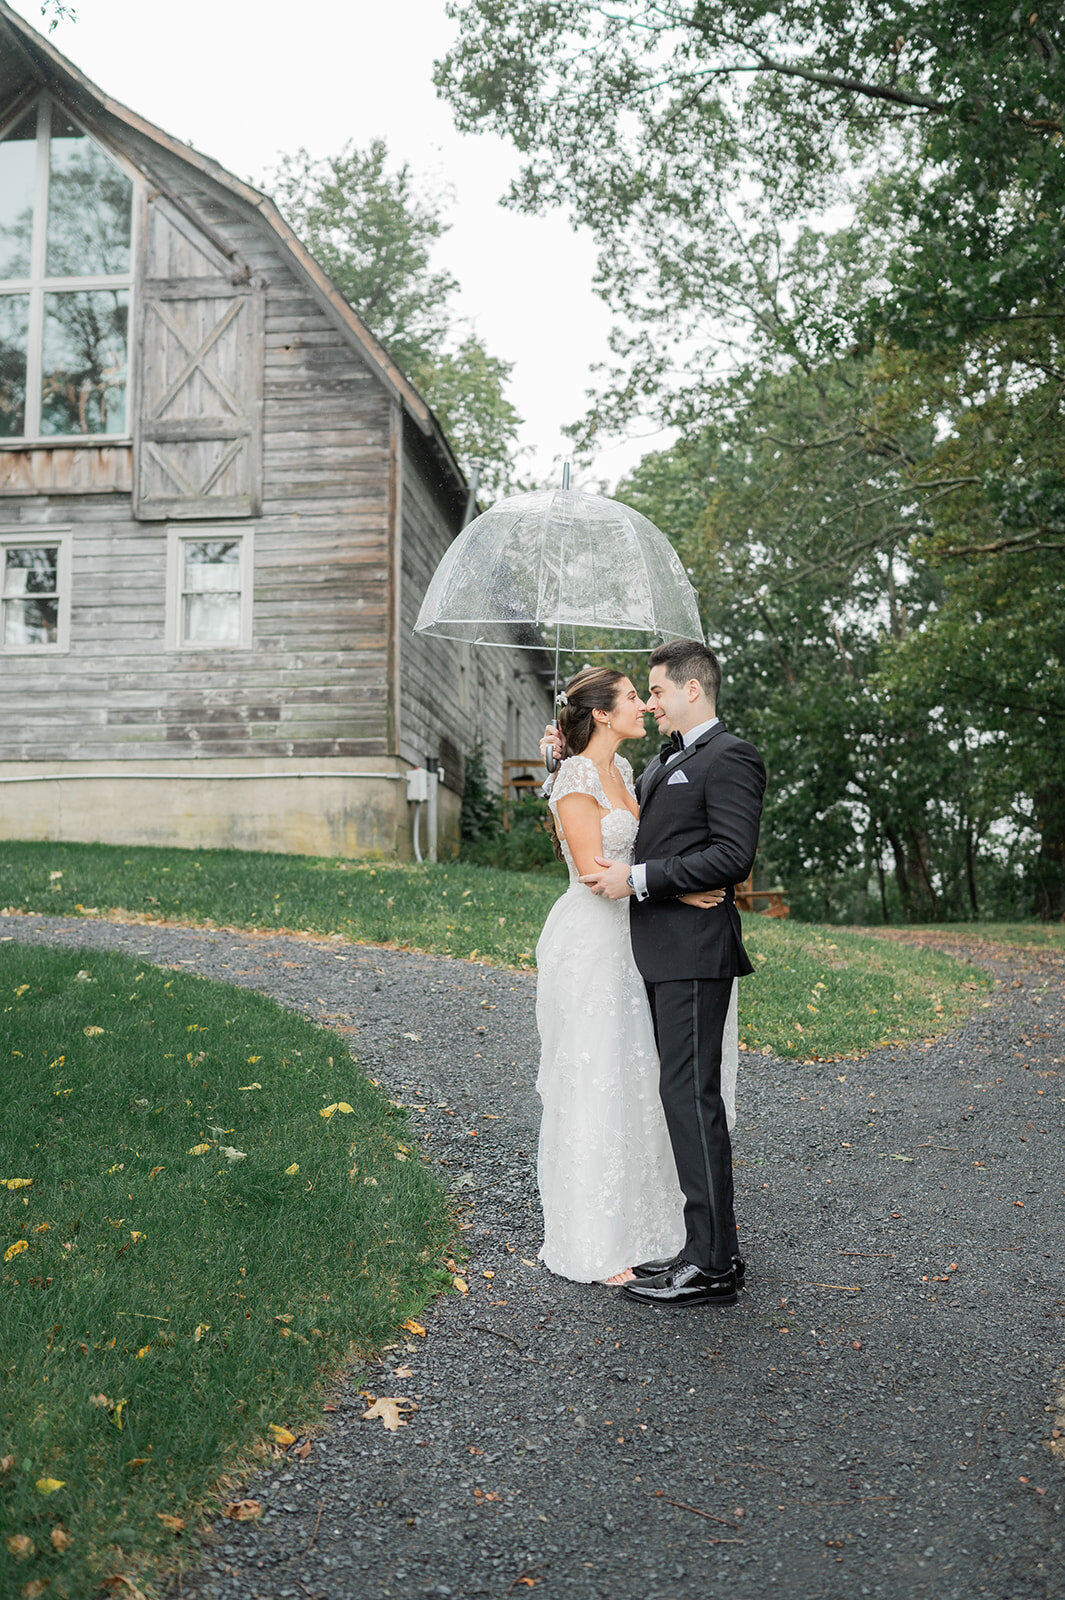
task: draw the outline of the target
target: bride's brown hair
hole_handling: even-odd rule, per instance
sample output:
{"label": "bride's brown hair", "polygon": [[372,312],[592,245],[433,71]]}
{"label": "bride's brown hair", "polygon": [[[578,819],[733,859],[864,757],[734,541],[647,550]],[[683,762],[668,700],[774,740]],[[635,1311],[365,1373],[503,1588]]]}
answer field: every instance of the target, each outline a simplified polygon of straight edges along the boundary
{"label": "bride's brown hair", "polygon": [[[599,710],[609,714],[617,704],[620,686],[627,675],[614,669],[588,667],[577,674],[564,686],[565,703],[559,708],[558,723],[563,742],[562,758],[583,753],[592,737],[596,726],[593,712]],[[563,857],[554,813],[549,808],[548,817],[554,840],[555,855],[562,861]]]}

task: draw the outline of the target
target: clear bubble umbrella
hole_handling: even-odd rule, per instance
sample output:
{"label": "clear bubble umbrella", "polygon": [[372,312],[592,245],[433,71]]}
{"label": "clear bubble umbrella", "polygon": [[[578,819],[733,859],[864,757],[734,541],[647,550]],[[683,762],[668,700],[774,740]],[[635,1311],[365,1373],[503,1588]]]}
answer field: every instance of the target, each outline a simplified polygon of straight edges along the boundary
{"label": "clear bubble umbrella", "polygon": [[555,650],[555,700],[560,650],[584,654],[653,646],[677,637],[703,640],[696,596],[677,554],[663,533],[643,515],[617,501],[568,488],[568,468],[561,488],[504,497],[470,523],[444,555],[426,591],[415,626],[417,632],[483,645]]}

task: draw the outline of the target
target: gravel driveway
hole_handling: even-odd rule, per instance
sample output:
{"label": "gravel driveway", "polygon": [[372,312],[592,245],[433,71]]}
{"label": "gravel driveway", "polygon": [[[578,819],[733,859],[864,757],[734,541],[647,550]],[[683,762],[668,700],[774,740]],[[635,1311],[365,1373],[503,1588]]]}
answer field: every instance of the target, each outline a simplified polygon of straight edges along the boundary
{"label": "gravel driveway", "polygon": [[931,1044],[826,1066],[744,1057],[735,1142],[737,1205],[749,1283],[737,1307],[658,1312],[622,1302],[613,1290],[561,1282],[538,1265],[534,993],[532,977],[438,958],[318,940],[14,916],[0,923],[4,938],[115,949],[265,992],[306,1015],[346,1030],[361,1064],[406,1104],[463,1208],[470,1293],[430,1307],[426,1336],[394,1349],[358,1386],[418,1400],[410,1425],[393,1434],[359,1417],[366,1404],[353,1385],[340,1391],[308,1458],[245,1486],[268,1509],[257,1524],[219,1523],[177,1593],[198,1600],[376,1600],[380,1597],[596,1596],[608,1600],[701,1600],[709,1591],[749,1600],[785,1590],[797,1600],[868,1596],[905,1600],[1044,1600],[1065,1594],[1065,1461],[1047,1449],[1053,1427],[1065,1428],[1065,1160],[1065,1039],[1062,958],[997,951],[995,997],[961,1029]]}

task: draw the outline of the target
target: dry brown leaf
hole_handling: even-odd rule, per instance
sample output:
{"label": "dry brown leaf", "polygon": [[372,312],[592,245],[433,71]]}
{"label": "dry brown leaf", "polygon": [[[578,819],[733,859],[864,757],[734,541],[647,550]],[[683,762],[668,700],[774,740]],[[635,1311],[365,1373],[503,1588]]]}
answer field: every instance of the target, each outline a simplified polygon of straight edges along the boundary
{"label": "dry brown leaf", "polygon": [[301,1445],[292,1450],[291,1454],[301,1459],[305,1459],[310,1455],[312,1448],[312,1443],[308,1440]]}
{"label": "dry brown leaf", "polygon": [[5,1473],[9,1471],[14,1467],[16,1460],[15,1455],[6,1455],[0,1459],[0,1473]]}
{"label": "dry brown leaf", "polygon": [[258,1519],[262,1514],[262,1505],[254,1499],[243,1499],[230,1503],[224,1507],[224,1515],[236,1521],[250,1521]]}
{"label": "dry brown leaf", "polygon": [[9,1536],[6,1542],[7,1550],[19,1561],[24,1561],[31,1558],[35,1552],[35,1547],[32,1539],[23,1534]]}
{"label": "dry brown leaf", "polygon": [[401,1412],[401,1407],[413,1411],[418,1409],[415,1402],[406,1397],[398,1397],[378,1397],[362,1415],[363,1420],[382,1419],[386,1431],[395,1431],[402,1426],[406,1426],[406,1421]]}
{"label": "dry brown leaf", "polygon": [[172,1514],[161,1512],[157,1512],[157,1517],[167,1529],[175,1533],[183,1531],[185,1527],[185,1523],[184,1519]]}
{"label": "dry brown leaf", "polygon": [[45,1594],[50,1586],[51,1580],[47,1578],[37,1578],[24,1585],[21,1591],[22,1600],[36,1600]]}
{"label": "dry brown leaf", "polygon": [[409,1365],[404,1365],[394,1369],[393,1375],[404,1379],[412,1378],[415,1375]]}
{"label": "dry brown leaf", "polygon": [[62,1525],[58,1525],[51,1531],[50,1540],[54,1548],[61,1553],[67,1550],[73,1544],[73,1538]]}

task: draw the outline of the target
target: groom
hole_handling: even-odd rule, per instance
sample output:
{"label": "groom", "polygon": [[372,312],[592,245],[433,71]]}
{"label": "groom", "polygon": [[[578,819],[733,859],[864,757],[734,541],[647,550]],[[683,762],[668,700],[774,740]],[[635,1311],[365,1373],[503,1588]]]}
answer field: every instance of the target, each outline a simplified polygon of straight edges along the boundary
{"label": "groom", "polygon": [[[715,711],[722,674],[715,653],[698,641],[677,640],[656,648],[649,658],[649,706],[670,743],[648,765],[637,784],[640,815],[633,865],[597,858],[601,870],[580,879],[595,893],[614,900],[634,896],[630,924],[633,955],[647,988],[660,1060],[660,1093],[685,1203],[686,1240],[676,1259],[640,1264],[621,1294],[647,1305],[732,1304],[745,1278],[734,1218],[731,1146],[721,1092],[722,1041],[734,978],[753,972],[743,942],[733,887],[752,871],[767,774],[755,747],[728,733]],[[696,910],[677,899],[686,892],[724,888],[726,901],[712,911]]]}

